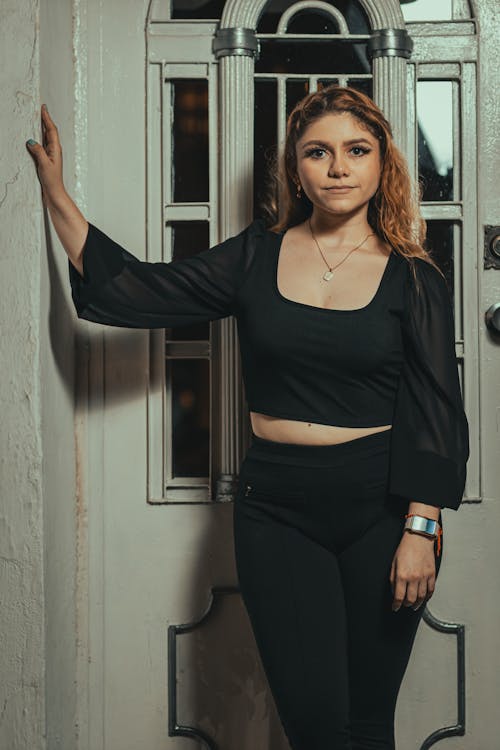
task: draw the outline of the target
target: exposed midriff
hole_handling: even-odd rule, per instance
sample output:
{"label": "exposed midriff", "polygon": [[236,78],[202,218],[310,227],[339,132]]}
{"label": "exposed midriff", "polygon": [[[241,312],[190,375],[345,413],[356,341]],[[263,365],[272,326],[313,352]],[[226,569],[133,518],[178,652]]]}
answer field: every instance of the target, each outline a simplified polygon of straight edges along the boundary
{"label": "exposed midriff", "polygon": [[295,443],[311,445],[320,445],[340,443],[359,438],[372,433],[390,429],[392,425],[387,425],[371,427],[345,427],[278,418],[268,415],[250,411],[250,417],[253,433],[259,437],[276,442]]}

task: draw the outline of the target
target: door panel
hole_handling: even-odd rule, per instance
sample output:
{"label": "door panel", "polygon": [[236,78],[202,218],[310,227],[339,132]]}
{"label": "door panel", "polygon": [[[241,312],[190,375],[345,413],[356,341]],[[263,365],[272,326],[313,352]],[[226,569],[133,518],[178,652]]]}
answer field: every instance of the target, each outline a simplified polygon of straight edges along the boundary
{"label": "door panel", "polygon": [[[396,725],[398,746],[414,750],[442,742],[455,750],[493,750],[499,667],[498,602],[496,529],[500,527],[499,492],[498,342],[482,325],[482,311],[499,298],[500,284],[494,270],[483,273],[483,226],[500,224],[494,188],[500,163],[492,128],[498,77],[495,48],[499,30],[494,0],[482,2],[480,24],[468,15],[465,0],[454,0],[443,23],[427,17],[421,0],[402,8],[422,12],[406,26],[414,45],[411,59],[369,58],[370,3],[337,2],[326,22],[312,9],[288,20],[287,30],[278,29],[289,3],[269,2],[255,25],[261,56],[215,54],[214,45],[224,12],[224,3],[172,3],[125,0],[119,4],[89,0],[86,10],[88,77],[101,83],[88,88],[88,218],[137,255],[151,261],[184,257],[218,242],[260,213],[267,161],[283,141],[287,114],[303,94],[334,81],[355,86],[374,97],[399,119],[397,132],[413,172],[426,180],[422,209],[428,224],[428,243],[446,275],[454,297],[457,357],[472,437],[465,500],[458,513],[444,512],[446,548],[438,586],[421,625],[399,700]],[[88,369],[80,373],[80,435],[87,447],[85,486],[89,541],[79,549],[81,614],[79,622],[80,680],[80,747],[88,750],[196,748],[286,750],[286,744],[236,584],[232,542],[232,507],[238,468],[248,440],[248,423],[233,320],[186,329],[155,331],[119,331],[86,325],[82,348],[89,347]],[[296,34],[320,35],[313,49]]]}

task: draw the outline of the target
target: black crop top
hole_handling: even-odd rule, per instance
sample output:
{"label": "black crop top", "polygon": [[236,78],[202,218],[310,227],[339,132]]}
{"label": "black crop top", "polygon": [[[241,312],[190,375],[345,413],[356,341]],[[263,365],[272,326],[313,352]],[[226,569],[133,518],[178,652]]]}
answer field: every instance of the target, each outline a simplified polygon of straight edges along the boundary
{"label": "black crop top", "polygon": [[105,325],[138,328],[179,327],[235,315],[237,326],[246,399],[250,411],[295,420],[350,427],[392,425],[389,491],[403,498],[457,510],[462,500],[469,452],[468,422],[464,411],[455,354],[454,321],[450,294],[444,278],[429,264],[420,258],[415,259],[420,292],[416,288],[408,261],[396,252],[390,254],[377,291],[366,307],[350,310],[320,308],[285,298],[277,287],[277,265],[283,234],[269,231],[263,219],[256,219],[238,234],[192,256],[167,263],[141,261],[90,223],[83,251],[83,278],[69,261],[72,296],[78,317]]}

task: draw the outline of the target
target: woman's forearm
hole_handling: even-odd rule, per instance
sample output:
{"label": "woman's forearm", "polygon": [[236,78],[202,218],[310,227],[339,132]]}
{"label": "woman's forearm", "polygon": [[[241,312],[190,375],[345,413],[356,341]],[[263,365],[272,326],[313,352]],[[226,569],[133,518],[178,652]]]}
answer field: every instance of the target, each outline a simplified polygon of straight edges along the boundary
{"label": "woman's forearm", "polygon": [[411,501],[409,504],[408,513],[413,513],[437,520],[439,519],[440,508],[438,507],[426,504],[416,501]]}
{"label": "woman's forearm", "polygon": [[82,252],[88,231],[88,222],[66,191],[59,191],[55,196],[45,196],[45,201],[53,224],[57,234],[71,262],[78,272],[83,276],[83,257]]}

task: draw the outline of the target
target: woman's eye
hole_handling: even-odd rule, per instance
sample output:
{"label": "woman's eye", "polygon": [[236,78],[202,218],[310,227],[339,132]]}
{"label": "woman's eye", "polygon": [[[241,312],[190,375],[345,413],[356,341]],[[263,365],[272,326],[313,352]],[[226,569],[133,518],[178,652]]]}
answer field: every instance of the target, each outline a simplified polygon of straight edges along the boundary
{"label": "woman's eye", "polygon": [[312,156],[313,154],[317,154],[317,152],[324,152],[325,150],[326,149],[319,148],[315,148],[306,152],[306,156]]}
{"label": "woman's eye", "polygon": [[[315,158],[322,158],[317,156],[320,152],[325,154],[325,149],[317,147],[319,148],[313,148],[306,152],[306,156]],[[361,156],[370,152],[371,149],[367,149],[359,146],[353,146],[350,151],[362,152],[354,154],[356,156]]]}

